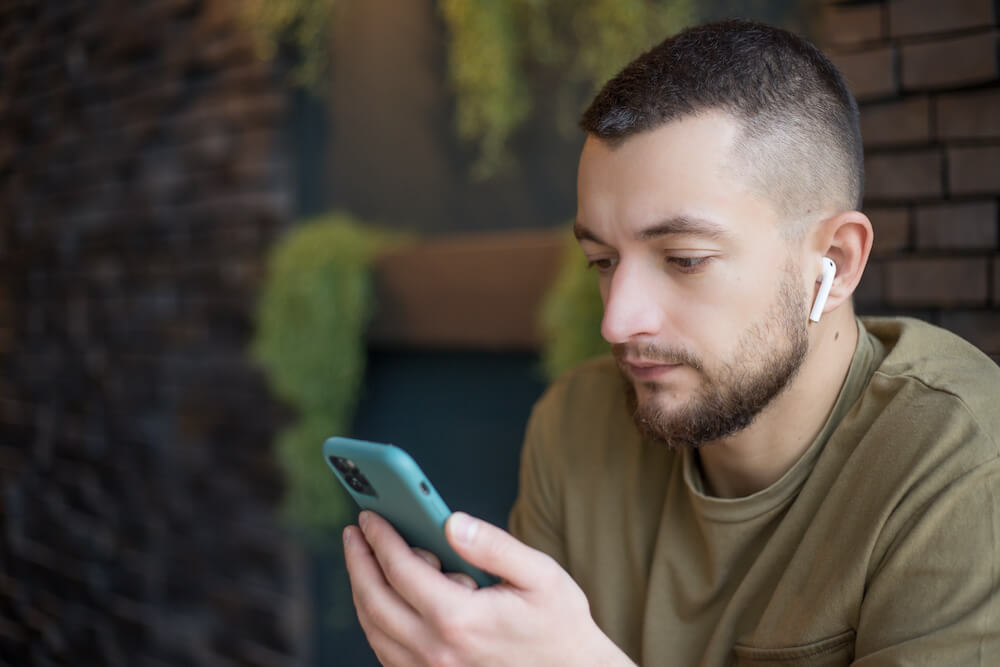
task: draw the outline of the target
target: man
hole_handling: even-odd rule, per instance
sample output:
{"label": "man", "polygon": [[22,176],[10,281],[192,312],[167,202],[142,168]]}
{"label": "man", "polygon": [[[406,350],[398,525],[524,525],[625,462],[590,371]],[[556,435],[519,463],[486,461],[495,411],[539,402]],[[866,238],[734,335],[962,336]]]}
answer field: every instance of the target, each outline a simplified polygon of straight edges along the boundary
{"label": "man", "polygon": [[[601,333],[613,345],[614,357],[585,364],[557,382],[534,409],[523,451],[520,493],[510,519],[511,535],[462,514],[453,515],[445,530],[465,559],[504,578],[503,584],[479,590],[459,575],[441,575],[432,556],[411,552],[385,521],[368,513],[345,531],[345,550],[359,618],[378,657],[388,665],[611,665],[624,664],[723,665],[996,665],[1000,656],[1000,369],[970,345],[939,329],[913,320],[856,320],[851,300],[868,258],[874,232],[859,208],[864,171],[856,106],[834,66],[815,48],[787,32],[747,22],[725,22],[684,31],[637,59],[604,87],[582,119],[588,135],[579,164],[576,236],[599,278],[605,309]],[[833,260],[836,273],[818,322],[810,321],[824,257]]]}

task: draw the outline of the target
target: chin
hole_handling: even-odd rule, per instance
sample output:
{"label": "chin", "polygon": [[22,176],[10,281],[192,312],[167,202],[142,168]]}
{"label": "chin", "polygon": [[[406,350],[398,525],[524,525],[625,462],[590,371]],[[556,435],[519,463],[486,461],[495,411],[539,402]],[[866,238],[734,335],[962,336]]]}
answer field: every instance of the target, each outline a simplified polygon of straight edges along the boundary
{"label": "chin", "polygon": [[665,408],[675,404],[679,401],[685,401],[699,390],[698,381],[689,376],[687,377],[672,377],[667,380],[645,380],[631,379],[630,383],[633,391],[642,403],[651,399],[657,401]]}
{"label": "chin", "polygon": [[669,390],[660,384],[647,382],[639,382],[632,385],[635,406],[645,411],[653,408],[658,414],[668,415],[682,411],[690,403],[692,390],[673,387]]}

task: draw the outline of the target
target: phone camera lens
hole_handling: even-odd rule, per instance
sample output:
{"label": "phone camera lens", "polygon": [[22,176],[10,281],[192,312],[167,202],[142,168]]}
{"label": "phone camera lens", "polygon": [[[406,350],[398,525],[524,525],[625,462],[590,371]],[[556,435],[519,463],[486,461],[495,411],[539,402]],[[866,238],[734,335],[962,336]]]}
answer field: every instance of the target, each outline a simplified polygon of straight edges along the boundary
{"label": "phone camera lens", "polygon": [[333,466],[345,476],[350,474],[352,470],[356,469],[356,467],[352,461],[341,457],[331,456],[330,460]]}
{"label": "phone camera lens", "polygon": [[351,460],[346,458],[334,456],[330,456],[329,461],[340,474],[345,484],[357,493],[374,497],[378,497],[378,495],[369,481],[355,463]]}

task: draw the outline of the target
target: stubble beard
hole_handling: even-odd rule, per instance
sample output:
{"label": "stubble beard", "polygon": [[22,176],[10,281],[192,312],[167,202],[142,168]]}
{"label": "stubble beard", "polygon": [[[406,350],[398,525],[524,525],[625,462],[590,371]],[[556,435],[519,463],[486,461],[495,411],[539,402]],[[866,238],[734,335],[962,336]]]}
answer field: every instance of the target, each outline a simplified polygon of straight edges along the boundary
{"label": "stubble beard", "polygon": [[[685,405],[675,408],[664,407],[661,400],[662,388],[655,383],[642,384],[648,396],[640,405],[635,388],[626,375],[626,400],[636,425],[644,437],[673,448],[696,448],[732,435],[748,427],[762,410],[788,386],[805,360],[809,347],[804,298],[797,286],[795,267],[789,265],[778,297],[764,320],[749,327],[741,336],[733,361],[722,364],[710,373],[701,361],[686,351],[644,347],[639,350],[643,358],[684,364],[697,372],[703,380],[697,391]],[[613,349],[620,366],[626,346],[616,345]],[[782,339],[785,345],[774,347],[771,343],[775,338]]]}

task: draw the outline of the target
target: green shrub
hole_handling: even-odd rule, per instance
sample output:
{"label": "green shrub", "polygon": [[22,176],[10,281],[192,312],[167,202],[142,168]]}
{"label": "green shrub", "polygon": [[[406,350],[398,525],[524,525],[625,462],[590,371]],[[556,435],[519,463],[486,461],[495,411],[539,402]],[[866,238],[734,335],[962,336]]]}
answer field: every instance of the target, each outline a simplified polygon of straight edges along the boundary
{"label": "green shrub", "polygon": [[588,270],[586,260],[575,239],[568,235],[568,241],[563,253],[560,270],[555,281],[543,301],[540,314],[540,323],[543,335],[542,354],[543,367],[547,378],[553,379],[569,368],[586,359],[609,352],[610,348],[600,335],[600,326],[603,310],[596,274]]}
{"label": "green shrub", "polygon": [[319,454],[322,443],[328,436],[348,434],[360,392],[365,366],[364,329],[373,311],[371,264],[378,252],[399,241],[397,236],[367,228],[345,214],[334,214],[307,221],[293,230],[274,247],[268,263],[268,276],[259,302],[252,356],[264,368],[274,392],[297,410],[300,421],[283,432],[278,439],[278,456],[287,481],[284,512],[294,525],[315,536],[325,536],[345,522],[349,503]]}

